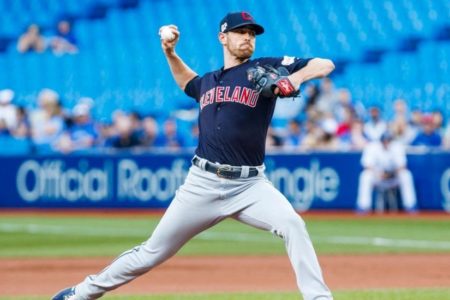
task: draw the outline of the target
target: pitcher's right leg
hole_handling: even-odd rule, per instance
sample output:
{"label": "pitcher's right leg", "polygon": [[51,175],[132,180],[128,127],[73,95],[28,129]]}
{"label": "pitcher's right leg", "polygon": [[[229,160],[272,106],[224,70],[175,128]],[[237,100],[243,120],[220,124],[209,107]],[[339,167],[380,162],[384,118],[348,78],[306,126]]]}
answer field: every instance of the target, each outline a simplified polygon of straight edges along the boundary
{"label": "pitcher's right leg", "polygon": [[[76,299],[87,300],[100,298],[106,292],[115,289],[124,284],[147,272],[172,256],[188,241],[197,234],[217,223],[222,219],[219,215],[219,209],[215,209],[214,198],[214,184],[204,182],[199,178],[191,174],[184,185],[180,189],[150,238],[141,245],[123,253],[99,274],[89,276],[81,283],[75,287]],[[198,186],[207,188],[200,190]],[[193,186],[189,183],[197,183]]]}

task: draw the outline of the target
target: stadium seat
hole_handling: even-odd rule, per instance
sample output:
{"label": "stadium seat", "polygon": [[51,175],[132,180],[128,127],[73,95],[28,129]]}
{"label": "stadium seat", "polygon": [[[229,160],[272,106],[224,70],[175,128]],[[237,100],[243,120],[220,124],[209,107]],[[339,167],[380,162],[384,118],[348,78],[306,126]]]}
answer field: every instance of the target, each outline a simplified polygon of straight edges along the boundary
{"label": "stadium seat", "polygon": [[[308,57],[328,57],[336,61],[339,68],[334,74],[334,80],[342,86],[348,86],[356,99],[380,104],[388,109],[395,97],[407,97],[418,106],[430,107],[431,98],[436,103],[444,103],[448,100],[449,56],[448,36],[450,3],[445,0],[404,1],[344,0],[300,1],[286,0],[281,7],[276,0],[266,0],[263,5],[255,5],[252,0],[210,1],[204,6],[202,1],[164,0],[66,0],[18,1],[0,0],[0,8],[3,13],[0,22],[0,67],[5,66],[9,73],[0,74],[0,87],[12,88],[25,99],[32,98],[40,88],[51,87],[65,93],[65,105],[76,103],[78,94],[93,97],[97,106],[110,113],[113,104],[123,108],[149,111],[149,104],[154,111],[178,109],[189,102],[183,92],[175,88],[161,50],[157,33],[160,26],[166,24],[177,24],[182,32],[179,53],[194,70],[201,74],[222,67],[221,50],[216,40],[218,19],[228,11],[249,10],[264,26],[267,32],[258,39],[256,56],[293,55]],[[67,16],[74,22],[74,31],[79,43],[80,52],[72,56],[55,57],[49,53],[39,55],[17,55],[15,48],[18,37],[30,22],[36,22],[44,28],[44,34],[49,36],[56,21]],[[428,63],[431,56],[436,60],[435,64]],[[101,115],[106,119],[109,115],[102,110]],[[25,72],[28,81],[22,80]]]}

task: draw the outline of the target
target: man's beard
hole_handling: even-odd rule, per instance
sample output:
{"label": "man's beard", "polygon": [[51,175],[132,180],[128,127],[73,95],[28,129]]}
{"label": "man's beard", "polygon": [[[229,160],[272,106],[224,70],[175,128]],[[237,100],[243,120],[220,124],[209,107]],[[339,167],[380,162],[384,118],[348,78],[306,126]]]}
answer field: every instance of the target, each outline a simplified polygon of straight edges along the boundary
{"label": "man's beard", "polygon": [[236,59],[242,62],[248,59],[252,56],[254,51],[253,49],[254,48],[250,46],[244,50],[239,49],[229,49],[230,53],[234,56],[236,57]]}
{"label": "man's beard", "polygon": [[252,56],[253,52],[245,51],[247,52],[245,52],[238,56],[236,56],[237,59],[242,62],[247,60],[248,59]]}

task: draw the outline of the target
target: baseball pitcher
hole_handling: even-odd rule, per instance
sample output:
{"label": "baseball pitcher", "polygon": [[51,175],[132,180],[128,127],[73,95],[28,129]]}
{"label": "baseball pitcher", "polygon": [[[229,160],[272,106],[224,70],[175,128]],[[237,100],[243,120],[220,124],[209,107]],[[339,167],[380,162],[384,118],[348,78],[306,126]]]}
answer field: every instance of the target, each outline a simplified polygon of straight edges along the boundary
{"label": "baseball pitcher", "polygon": [[288,255],[295,273],[298,286],[305,300],[318,300],[333,299],[324,281],[319,264],[304,222],[285,197],[271,183],[264,174],[265,140],[277,98],[297,96],[301,84],[308,80],[328,75],[335,68],[331,60],[318,58],[304,59],[289,56],[251,59],[255,49],[256,37],[264,32],[264,28],[255,22],[254,18],[246,12],[228,13],[220,22],[218,39],[223,48],[223,68],[199,77],[177,54],[175,48],[181,34],[175,25],[169,25],[161,29],[161,45],[171,71],[178,86],[198,103],[200,112],[198,121],[200,133],[198,146],[185,182],[177,191],[175,197],[150,238],[141,245],[123,253],[99,274],[87,276],[84,281],[57,294],[53,300],[82,300],[95,299],[149,271],[172,256],[187,242],[196,235],[229,217],[254,227],[271,232],[284,240]]}

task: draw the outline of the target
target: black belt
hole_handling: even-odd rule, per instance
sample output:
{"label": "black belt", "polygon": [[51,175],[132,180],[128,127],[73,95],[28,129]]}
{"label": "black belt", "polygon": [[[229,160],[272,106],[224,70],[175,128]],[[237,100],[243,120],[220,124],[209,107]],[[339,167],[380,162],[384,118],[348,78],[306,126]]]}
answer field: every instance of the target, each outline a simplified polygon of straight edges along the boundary
{"label": "black belt", "polygon": [[[241,176],[242,174],[242,167],[238,167],[229,165],[220,165],[214,164],[208,161],[205,162],[204,170],[215,174],[219,177],[229,179],[233,179],[244,178],[246,177]],[[249,167],[248,175],[246,178],[256,176],[260,173],[256,167]],[[192,159],[193,164],[201,168],[200,160],[197,156]]]}

